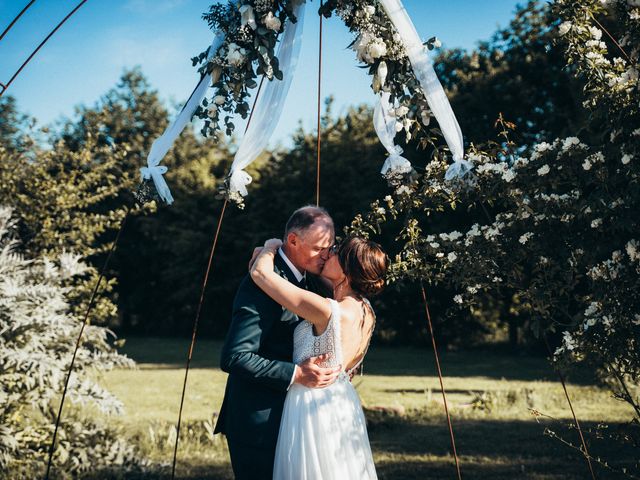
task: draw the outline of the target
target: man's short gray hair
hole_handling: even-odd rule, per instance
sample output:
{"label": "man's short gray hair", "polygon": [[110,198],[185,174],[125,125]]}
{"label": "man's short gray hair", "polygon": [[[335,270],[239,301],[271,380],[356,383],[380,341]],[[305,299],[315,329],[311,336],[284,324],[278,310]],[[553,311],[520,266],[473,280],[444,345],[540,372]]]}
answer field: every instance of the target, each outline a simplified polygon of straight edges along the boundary
{"label": "man's short gray hair", "polygon": [[329,213],[324,208],[310,205],[297,209],[291,216],[287,222],[285,227],[284,238],[285,243],[289,233],[294,233],[301,235],[314,224],[320,221],[324,222],[333,229],[334,227],[333,221]]}

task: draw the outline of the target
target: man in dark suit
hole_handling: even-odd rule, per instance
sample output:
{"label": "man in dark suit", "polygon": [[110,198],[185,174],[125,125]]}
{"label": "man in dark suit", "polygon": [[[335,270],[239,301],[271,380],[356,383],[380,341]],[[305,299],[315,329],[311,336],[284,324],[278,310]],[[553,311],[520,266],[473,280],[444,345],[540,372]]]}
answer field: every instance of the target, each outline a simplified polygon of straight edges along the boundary
{"label": "man in dark suit", "polygon": [[[235,477],[239,480],[249,479],[256,480],[271,479],[279,427],[287,389],[295,382],[310,387],[323,387],[333,382],[339,373],[339,369],[323,368],[318,365],[322,358],[314,357],[299,365],[292,364],[294,329],[300,320],[296,315],[280,306],[254,284],[248,274],[241,283],[234,300],[231,326],[226,338],[221,357],[221,369],[229,373],[223,402],[215,430],[226,435]],[[320,274],[334,242],[334,228],[332,219],[323,208],[308,206],[296,210],[287,223],[282,247],[275,259],[275,271],[291,282],[304,288],[312,281],[312,275]]]}

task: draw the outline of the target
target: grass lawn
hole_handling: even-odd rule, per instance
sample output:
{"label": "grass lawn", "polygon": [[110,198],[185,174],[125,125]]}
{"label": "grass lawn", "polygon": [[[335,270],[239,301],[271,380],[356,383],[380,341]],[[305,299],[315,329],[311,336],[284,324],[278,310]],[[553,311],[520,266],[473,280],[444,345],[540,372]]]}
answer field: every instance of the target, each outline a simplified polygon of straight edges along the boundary
{"label": "grass lawn", "polygon": [[[506,355],[487,351],[445,353],[441,359],[463,478],[484,479],[584,479],[590,477],[585,461],[577,451],[545,433],[546,427],[574,445],[578,444],[577,432],[569,427],[571,416],[561,386],[544,358]],[[370,435],[379,477],[383,479],[424,479],[455,478],[443,402],[430,349],[372,347],[365,363],[365,375],[354,379],[367,414]],[[138,370],[116,370],[105,375],[103,383],[125,403],[126,413],[120,420],[123,429],[132,436],[150,458],[160,463],[156,478],[168,478],[167,462],[171,462],[175,432],[189,339],[130,338],[122,350],[140,364]],[[212,420],[222,401],[226,376],[219,368],[220,341],[198,341],[190,370],[184,407],[177,478],[232,479],[224,439],[211,434]],[[569,392],[584,430],[588,431],[604,420],[613,428],[631,418],[631,408],[611,398],[607,392],[577,377],[570,379]],[[632,452],[611,441],[599,440],[587,431],[591,454],[605,458],[616,467],[631,466],[635,459]],[[617,474],[596,465],[597,478],[622,478]],[[533,416],[532,409],[543,414]]]}

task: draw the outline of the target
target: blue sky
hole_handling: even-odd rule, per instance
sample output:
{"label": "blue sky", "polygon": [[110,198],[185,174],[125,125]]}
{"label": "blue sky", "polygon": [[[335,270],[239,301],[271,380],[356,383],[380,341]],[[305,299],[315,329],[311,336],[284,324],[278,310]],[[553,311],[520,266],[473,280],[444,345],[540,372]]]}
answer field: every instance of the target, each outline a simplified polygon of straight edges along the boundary
{"label": "blue sky", "polygon": [[[190,93],[199,78],[189,59],[209,46],[212,36],[201,15],[213,1],[207,0],[89,0],[51,39],[6,92],[17,99],[19,109],[37,118],[41,124],[48,124],[64,116],[72,116],[76,105],[83,104],[92,105],[103,93],[116,84],[124,69],[139,65],[173,114]],[[518,2],[511,0],[474,1],[470,0],[405,0],[404,4],[423,39],[436,35],[446,47],[472,48],[478,41],[488,39],[498,26],[507,25]],[[323,24],[323,73],[322,96],[335,96],[334,112],[339,114],[352,104],[373,102],[373,97],[366,72],[358,68],[354,52],[345,48],[353,38],[338,18],[331,18]],[[287,143],[287,139],[301,120],[306,129],[314,128],[316,112],[318,35],[318,0],[308,0],[301,57],[282,116],[271,143]],[[37,0],[0,43],[0,81],[6,82],[22,62],[55,25],[77,4],[78,0]],[[27,0],[0,0],[0,31],[4,29],[19,11],[27,4]]]}

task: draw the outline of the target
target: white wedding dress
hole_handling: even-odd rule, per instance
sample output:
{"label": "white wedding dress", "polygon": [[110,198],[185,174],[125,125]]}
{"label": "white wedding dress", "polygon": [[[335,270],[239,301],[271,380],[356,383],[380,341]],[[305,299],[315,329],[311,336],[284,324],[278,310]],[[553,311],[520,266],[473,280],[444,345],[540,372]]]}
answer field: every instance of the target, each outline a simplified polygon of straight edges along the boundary
{"label": "white wedding dress", "polygon": [[[286,396],[276,449],[273,480],[358,480],[377,479],[367,432],[364,415],[358,394],[349,380],[349,373],[343,370],[334,383],[325,388],[310,388],[297,384],[291,386]],[[330,299],[332,314],[325,332],[318,336],[313,335],[313,325],[303,320],[295,329],[293,359],[297,365],[311,357],[327,353],[328,359],[321,366],[332,367],[343,365],[341,342],[340,306],[336,301]],[[352,370],[359,366],[360,362]]]}

